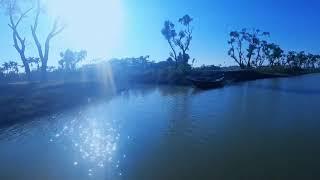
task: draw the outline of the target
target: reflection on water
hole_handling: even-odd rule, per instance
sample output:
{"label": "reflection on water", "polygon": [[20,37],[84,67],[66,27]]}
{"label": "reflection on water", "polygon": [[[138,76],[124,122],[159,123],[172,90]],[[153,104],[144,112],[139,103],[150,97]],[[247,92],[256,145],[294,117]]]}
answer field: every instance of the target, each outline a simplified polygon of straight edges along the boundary
{"label": "reflection on water", "polygon": [[[45,119],[41,118],[27,123],[19,124],[6,128],[1,129],[0,140],[9,146],[16,142],[17,145],[24,142],[26,138],[36,139],[34,143],[38,140],[46,146],[56,148],[58,149],[50,150],[47,152],[52,156],[68,156],[68,158],[63,162],[72,165],[74,169],[78,170],[80,169],[85,172],[87,177],[102,179],[106,177],[122,176],[121,162],[128,156],[117,149],[121,137],[119,129],[121,124],[119,122],[107,115],[105,109],[108,103],[106,101],[105,103],[91,104],[70,112],[53,115]],[[124,143],[130,142],[130,136],[128,136],[124,139]],[[105,175],[104,171],[107,169],[112,173]],[[43,154],[43,153],[38,156],[46,156],[49,154]],[[86,179],[84,175],[79,179]],[[11,162],[13,167],[15,162]],[[48,179],[56,179],[52,177]],[[0,179],[2,177],[0,173]]]}
{"label": "reflection on water", "polygon": [[154,179],[291,179],[314,179],[320,177],[317,166],[320,159],[319,150],[320,127],[318,109],[320,100],[320,96],[317,92],[320,88],[318,75],[286,79],[278,79],[264,80],[242,83],[215,90],[201,91],[186,87],[141,87],[122,92],[108,100],[87,104],[80,108],[66,112],[62,112],[53,116],[39,119],[0,130],[0,179],[98,179],[131,179],[135,180]]}
{"label": "reflection on water", "polygon": [[273,86],[259,85],[254,85],[256,86],[252,86],[252,88],[263,89],[277,91],[288,93],[292,93],[308,95],[320,95],[320,89],[293,89],[282,87]]}
{"label": "reflection on water", "polygon": [[119,166],[118,162],[115,162],[114,155],[117,148],[117,141],[119,140],[120,136],[119,132],[115,129],[112,121],[102,121],[97,119],[97,117],[92,117],[88,116],[84,113],[80,112],[76,118],[72,120],[67,122],[63,127],[61,131],[56,133],[50,140],[50,142],[55,143],[64,143],[60,141],[66,140],[69,141],[68,148],[73,148],[74,152],[78,152],[83,160],[75,159],[73,163],[75,166],[79,165],[79,162],[85,161],[86,163],[90,163],[92,167],[88,171],[88,175],[90,176],[94,173],[93,170],[98,167],[103,168],[105,167],[106,163],[112,163],[116,165],[114,166]]}

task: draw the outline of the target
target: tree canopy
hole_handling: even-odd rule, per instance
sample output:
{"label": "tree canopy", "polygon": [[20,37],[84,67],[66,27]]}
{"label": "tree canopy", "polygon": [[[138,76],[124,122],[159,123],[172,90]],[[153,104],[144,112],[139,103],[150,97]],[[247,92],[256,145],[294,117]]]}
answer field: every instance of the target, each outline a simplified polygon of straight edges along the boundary
{"label": "tree canopy", "polygon": [[62,69],[67,71],[71,71],[76,69],[76,65],[80,62],[86,58],[87,54],[88,53],[84,50],[78,51],[80,52],[69,50],[71,49],[67,49],[65,52],[61,52],[60,54],[61,60],[60,59],[59,64],[61,68]]}
{"label": "tree canopy", "polygon": [[190,57],[188,53],[192,39],[193,28],[190,23],[194,20],[188,15],[184,15],[183,17],[178,20],[178,21],[182,27],[182,29],[177,33],[175,24],[168,20],[164,22],[164,26],[161,31],[162,34],[167,41],[171,49],[170,57],[175,60],[177,66],[180,65],[188,64]]}

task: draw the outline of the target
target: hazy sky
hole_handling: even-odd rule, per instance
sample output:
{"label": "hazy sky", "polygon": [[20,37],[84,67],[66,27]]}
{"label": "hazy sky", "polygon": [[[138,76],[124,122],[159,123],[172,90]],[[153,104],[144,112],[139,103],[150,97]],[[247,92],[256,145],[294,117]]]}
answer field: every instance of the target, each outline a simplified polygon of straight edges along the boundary
{"label": "hazy sky", "polygon": [[[243,27],[252,28],[258,28],[262,30],[271,32],[271,40],[279,44],[286,50],[306,51],[314,53],[320,53],[320,10],[320,1],[314,0],[271,0],[267,1],[251,0],[135,0],[49,0],[48,11],[49,18],[43,18],[41,24],[45,27],[50,27],[50,19],[56,16],[60,16],[60,20],[68,25],[66,30],[52,41],[52,49],[49,64],[56,64],[59,59],[59,52],[69,48],[76,50],[84,49],[88,51],[88,58],[106,58],[104,59],[150,55],[152,60],[160,61],[167,59],[170,49],[160,32],[164,21],[168,19],[174,22],[184,14],[188,14],[194,18],[194,38],[192,42],[190,54],[196,60],[197,64],[233,64],[232,59],[227,56],[228,44],[227,46],[228,34],[231,30],[243,29]],[[7,16],[0,15],[0,62],[11,60],[19,60],[18,55],[12,45],[12,35],[8,26]],[[30,37],[30,21],[27,20],[21,29],[26,35],[28,42],[27,56],[36,56],[33,41]],[[46,34],[48,28],[40,29],[42,35]]]}

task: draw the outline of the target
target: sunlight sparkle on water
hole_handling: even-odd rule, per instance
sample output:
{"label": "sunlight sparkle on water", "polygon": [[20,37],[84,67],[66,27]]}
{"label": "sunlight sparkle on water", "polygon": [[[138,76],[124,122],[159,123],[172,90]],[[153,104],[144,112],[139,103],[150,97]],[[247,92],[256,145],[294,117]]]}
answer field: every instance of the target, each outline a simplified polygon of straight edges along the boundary
{"label": "sunlight sparkle on water", "polygon": [[[88,175],[93,177],[96,168],[104,168],[106,163],[110,163],[113,164],[113,157],[116,150],[117,152],[117,145],[120,135],[117,131],[112,122],[102,120],[96,117],[85,116],[85,115],[81,113],[83,115],[79,115],[76,121],[70,121],[62,127],[60,132],[54,134],[55,142],[60,144],[62,140],[67,139],[71,143],[70,148],[74,153],[79,155],[80,159],[76,159],[72,162],[74,166],[78,166],[80,164],[89,164]],[[114,164],[115,168],[119,168],[119,163]]]}

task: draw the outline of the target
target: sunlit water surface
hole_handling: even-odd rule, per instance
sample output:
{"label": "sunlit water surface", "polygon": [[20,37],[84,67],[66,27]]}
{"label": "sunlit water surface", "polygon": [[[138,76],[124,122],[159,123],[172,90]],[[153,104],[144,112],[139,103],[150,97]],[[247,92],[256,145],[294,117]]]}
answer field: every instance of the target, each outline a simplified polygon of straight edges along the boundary
{"label": "sunlit water surface", "polygon": [[0,138],[0,179],[25,179],[29,180],[58,179],[64,180],[79,179],[126,179],[130,180],[175,179],[320,179],[319,167],[320,157],[320,75],[310,75],[286,79],[274,79],[255,81],[233,85],[217,90],[199,91],[186,87],[145,87],[123,92],[111,99],[107,99],[85,105],[72,111],[64,112],[45,118],[36,119],[30,122],[1,129]]}

